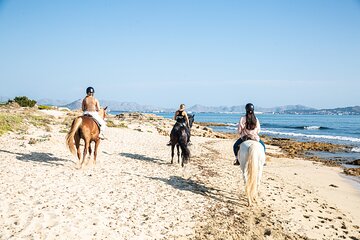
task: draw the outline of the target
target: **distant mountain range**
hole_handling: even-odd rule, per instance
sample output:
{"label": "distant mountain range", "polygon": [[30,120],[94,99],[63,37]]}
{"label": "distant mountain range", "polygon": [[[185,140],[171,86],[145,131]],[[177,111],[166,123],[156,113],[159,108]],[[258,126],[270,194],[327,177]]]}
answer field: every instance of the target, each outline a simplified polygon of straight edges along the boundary
{"label": "distant mountain range", "polygon": [[308,114],[327,115],[360,115],[360,106],[354,106],[352,107],[337,108],[331,109],[316,109],[300,110],[302,109],[294,110],[290,110],[290,109],[279,113],[292,114]]}
{"label": "distant mountain range", "polygon": [[[188,108],[188,111],[197,112],[237,112],[241,113],[244,112],[245,106],[246,105],[230,106],[223,106],[215,107],[199,105],[198,104]],[[314,108],[312,108],[300,105],[285,105],[287,106],[282,106],[270,108],[256,107],[255,110],[256,112],[271,113],[284,113],[285,111],[294,110],[294,111],[301,110],[317,110]]]}
{"label": "distant mountain range", "polygon": [[[109,106],[107,107],[111,110],[109,111],[129,111],[144,112],[165,111],[171,111],[171,109],[163,109],[156,107],[148,105],[141,105],[137,103],[131,102],[122,102],[103,100],[99,100],[101,104],[102,107]],[[82,99],[79,99],[75,101],[65,105],[59,105],[62,107],[66,107],[72,110],[79,109],[81,109]]]}
{"label": "distant mountain range", "polygon": [[[271,108],[265,108],[256,106],[256,112],[261,113],[286,114],[307,114],[330,115],[360,115],[360,106],[356,106],[340,108],[326,109],[318,109],[301,105],[286,105],[284,106],[279,106]],[[101,106],[108,106],[111,112],[119,111],[130,112],[172,112],[176,111],[176,108],[162,108],[154,106],[148,105],[141,105],[137,103],[133,102],[120,102],[116,101],[100,100]],[[187,108],[187,112],[208,112],[239,113],[243,113],[245,107],[244,105],[228,106],[206,106],[198,104]],[[37,105],[48,105],[52,106],[65,107],[73,110],[81,108],[81,99],[69,103],[65,100],[41,99],[37,101]],[[8,100],[8,98],[0,96],[1,103]]]}
{"label": "distant mountain range", "polygon": [[[256,112],[266,113],[281,114],[318,114],[325,115],[329,114],[334,115],[356,115],[360,114],[360,106],[348,107],[343,108],[325,109],[317,109],[301,105],[286,105],[270,108],[256,107]],[[174,108],[162,108],[156,107],[149,105],[141,105],[136,103],[130,102],[122,102],[101,100],[102,106],[108,106],[111,111],[124,111],[153,112],[173,112],[177,110]],[[187,108],[187,112],[212,112],[243,113],[246,105],[230,106],[206,106],[197,104]],[[68,104],[62,106],[73,110],[74,109],[81,109],[81,99],[80,99]]]}

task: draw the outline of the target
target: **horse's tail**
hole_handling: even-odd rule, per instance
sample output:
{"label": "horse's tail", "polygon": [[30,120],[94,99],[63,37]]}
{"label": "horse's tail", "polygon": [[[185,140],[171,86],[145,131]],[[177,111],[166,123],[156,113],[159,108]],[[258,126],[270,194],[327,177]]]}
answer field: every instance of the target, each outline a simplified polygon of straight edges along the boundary
{"label": "horse's tail", "polygon": [[184,163],[185,163],[189,160],[190,156],[190,151],[188,147],[187,146],[187,137],[186,133],[184,134],[180,134],[178,143],[180,146],[182,152],[183,160],[184,158]]}
{"label": "horse's tail", "polygon": [[257,180],[258,174],[258,163],[259,165],[258,156],[258,150],[257,145],[253,144],[249,147],[249,150],[247,156],[247,180],[245,188],[246,195],[248,196],[249,204],[251,206],[251,202],[255,199],[255,196],[257,192],[257,184],[258,178]]}
{"label": "horse's tail", "polygon": [[77,118],[73,120],[70,131],[69,132],[66,136],[66,144],[68,147],[70,151],[73,155],[76,155],[76,150],[74,144],[74,136],[78,129],[82,123],[82,119],[81,117],[77,117]]}

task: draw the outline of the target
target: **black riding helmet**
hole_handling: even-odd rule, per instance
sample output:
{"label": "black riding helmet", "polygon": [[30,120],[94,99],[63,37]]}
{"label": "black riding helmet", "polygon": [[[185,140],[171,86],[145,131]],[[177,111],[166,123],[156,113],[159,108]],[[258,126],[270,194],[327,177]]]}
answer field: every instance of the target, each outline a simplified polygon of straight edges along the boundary
{"label": "black riding helmet", "polygon": [[246,104],[245,108],[247,113],[252,112],[254,112],[254,105],[251,103],[247,103],[249,104]]}
{"label": "black riding helmet", "polygon": [[93,93],[94,93],[94,88],[92,87],[88,87],[86,90],[86,94]]}

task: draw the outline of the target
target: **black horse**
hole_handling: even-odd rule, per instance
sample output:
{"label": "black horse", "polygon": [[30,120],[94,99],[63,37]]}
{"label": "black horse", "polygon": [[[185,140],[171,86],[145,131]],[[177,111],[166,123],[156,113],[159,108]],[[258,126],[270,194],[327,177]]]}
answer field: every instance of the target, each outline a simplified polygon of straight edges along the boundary
{"label": "black horse", "polygon": [[[189,132],[187,132],[186,128],[183,124],[176,122],[172,130],[170,135],[171,147],[171,164],[173,163],[174,151],[175,145],[177,148],[178,162],[179,164],[180,159],[180,155],[179,146],[181,149],[181,154],[182,158],[181,165],[183,167],[185,163],[189,160],[190,156],[190,151],[188,148],[188,141],[190,137],[190,130],[189,128]],[[195,115],[188,114],[189,121],[190,129],[191,128],[194,121],[194,117]]]}

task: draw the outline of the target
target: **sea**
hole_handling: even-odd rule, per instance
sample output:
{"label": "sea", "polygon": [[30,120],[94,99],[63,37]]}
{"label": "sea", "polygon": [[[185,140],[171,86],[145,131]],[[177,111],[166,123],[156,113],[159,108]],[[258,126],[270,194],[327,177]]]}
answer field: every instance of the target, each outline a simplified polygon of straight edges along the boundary
{"label": "sea", "polygon": [[[285,114],[273,114],[257,113],[256,116],[259,119],[261,127],[261,134],[279,138],[286,138],[293,139],[297,141],[308,142],[324,142],[345,145],[350,147],[350,152],[333,154],[325,153],[329,159],[334,158],[334,159],[341,158],[351,160],[360,159],[360,115],[307,115]],[[237,125],[243,113],[190,113],[195,115],[195,122],[201,122],[220,123],[225,126],[210,126],[214,131],[232,133],[236,133]],[[174,114],[169,112],[151,112],[161,117],[172,119]]]}
{"label": "sea", "polygon": [[[338,154],[333,156],[326,156],[329,158],[337,158],[360,159],[360,115],[306,115],[284,114],[258,114],[255,115],[259,119],[261,127],[261,134],[273,137],[293,139],[297,141],[316,142],[322,142],[346,145],[350,147],[350,152]],[[213,126],[211,127],[214,131],[236,133],[238,121],[243,114],[239,113],[191,113],[195,115],[195,122],[208,122],[225,124],[225,126]],[[166,113],[160,112],[155,114],[163,117],[172,119],[174,113]]]}

